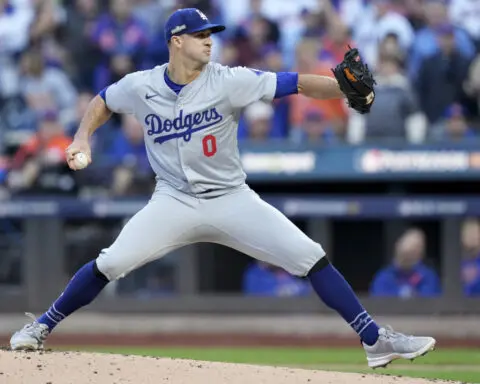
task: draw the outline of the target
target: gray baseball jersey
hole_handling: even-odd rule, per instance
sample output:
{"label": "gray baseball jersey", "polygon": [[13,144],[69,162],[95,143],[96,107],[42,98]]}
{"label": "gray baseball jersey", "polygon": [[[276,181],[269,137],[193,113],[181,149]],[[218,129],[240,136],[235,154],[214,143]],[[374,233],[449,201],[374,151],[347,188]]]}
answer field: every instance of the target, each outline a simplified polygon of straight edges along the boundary
{"label": "gray baseball jersey", "polygon": [[241,109],[254,101],[263,100],[270,101],[274,98],[276,87],[276,74],[256,71],[242,67],[231,68],[214,63],[209,63],[196,80],[184,87],[178,95],[165,83],[164,75],[168,64],[158,66],[151,70],[129,74],[117,83],[109,87],[106,92],[106,102],[109,109],[115,112],[134,114],[144,127],[146,148],[151,165],[159,181],[163,181],[188,194],[220,194],[244,183],[246,176],[242,169],[237,144],[237,129]]}
{"label": "gray baseball jersey", "polygon": [[272,100],[276,94],[277,74],[260,72],[241,67],[231,68],[212,63],[207,65],[198,78],[184,87],[178,95],[167,85],[164,76],[167,65],[159,66],[151,70],[130,74],[106,90],[104,97],[108,108],[115,112],[134,114],[143,125],[148,158],[157,176],[157,186],[149,203],[128,222],[112,245],[102,251],[97,260],[98,268],[111,280],[119,278],[147,263],[185,245],[200,242],[218,243],[238,250],[257,259],[283,268],[294,275],[305,276],[314,264],[326,255],[321,246],[309,238],[279,211],[265,202],[245,184],[245,174],[242,169],[237,143],[237,129],[241,109],[250,103],[260,100]]}

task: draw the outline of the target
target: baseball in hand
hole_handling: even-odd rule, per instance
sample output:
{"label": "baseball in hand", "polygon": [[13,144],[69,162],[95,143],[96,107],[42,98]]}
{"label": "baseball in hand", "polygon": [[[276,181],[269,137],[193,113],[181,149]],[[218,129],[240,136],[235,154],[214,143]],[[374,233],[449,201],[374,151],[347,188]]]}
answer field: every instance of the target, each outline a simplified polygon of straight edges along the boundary
{"label": "baseball in hand", "polygon": [[88,160],[87,155],[81,152],[80,152],[76,154],[74,158],[74,164],[77,170],[85,168],[88,164]]}

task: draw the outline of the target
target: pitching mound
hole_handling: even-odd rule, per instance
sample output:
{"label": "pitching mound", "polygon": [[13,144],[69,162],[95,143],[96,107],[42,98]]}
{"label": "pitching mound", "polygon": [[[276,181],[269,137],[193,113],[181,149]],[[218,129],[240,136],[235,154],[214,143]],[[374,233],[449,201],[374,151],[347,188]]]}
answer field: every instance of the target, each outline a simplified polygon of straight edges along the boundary
{"label": "pitching mound", "polygon": [[186,384],[288,384],[296,383],[349,384],[414,384],[433,383],[427,380],[373,375],[368,375],[258,366],[197,361],[188,360],[103,354],[68,352],[44,352],[36,353],[0,351],[0,383],[17,384],[88,384],[92,383],[111,384],[147,384],[151,383]]}

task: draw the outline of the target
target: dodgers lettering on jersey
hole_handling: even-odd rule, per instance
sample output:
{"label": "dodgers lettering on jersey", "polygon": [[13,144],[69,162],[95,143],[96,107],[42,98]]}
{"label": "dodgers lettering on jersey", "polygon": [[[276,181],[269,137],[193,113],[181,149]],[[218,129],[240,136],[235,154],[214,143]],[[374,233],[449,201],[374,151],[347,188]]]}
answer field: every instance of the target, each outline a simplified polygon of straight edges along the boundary
{"label": "dodgers lettering on jersey", "polygon": [[178,131],[171,134],[165,134],[155,138],[153,142],[161,144],[169,140],[179,138],[183,138],[184,141],[191,141],[192,133],[203,130],[219,123],[224,118],[216,111],[216,107],[211,109],[193,114],[186,114],[184,117],[184,111],[180,110],[179,116],[172,121],[168,119],[162,120],[157,114],[150,114],[145,117],[145,123],[149,128],[146,133],[150,136],[170,132],[173,130]]}
{"label": "dodgers lettering on jersey", "polygon": [[274,73],[257,71],[242,67],[231,68],[215,63],[209,63],[195,80],[183,88],[178,95],[165,84],[164,73],[168,64],[158,66],[151,70],[137,72],[127,75],[123,79],[107,88],[105,95],[106,106],[114,112],[133,114],[143,126],[147,154],[151,165],[157,176],[157,184],[167,183],[182,191],[195,195],[203,193],[208,196],[219,195],[244,184],[246,176],[242,167],[238,148],[237,135],[238,123],[241,109],[258,100],[270,101],[274,98],[278,79]]}

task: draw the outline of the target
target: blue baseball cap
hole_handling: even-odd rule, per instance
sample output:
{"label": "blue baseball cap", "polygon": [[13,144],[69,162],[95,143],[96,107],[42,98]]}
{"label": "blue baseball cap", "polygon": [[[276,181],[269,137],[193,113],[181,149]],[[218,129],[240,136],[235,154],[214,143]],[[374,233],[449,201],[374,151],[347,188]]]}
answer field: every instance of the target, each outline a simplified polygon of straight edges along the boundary
{"label": "blue baseball cap", "polygon": [[211,30],[212,33],[217,33],[226,29],[226,27],[222,25],[209,23],[210,22],[205,14],[196,8],[184,8],[176,11],[169,17],[165,25],[165,37],[167,42],[170,41],[171,37],[176,35],[189,34],[206,30]]}
{"label": "blue baseball cap", "polygon": [[49,122],[58,120],[59,115],[57,111],[53,109],[47,109],[40,111],[38,114],[39,119],[42,121],[49,121]]}
{"label": "blue baseball cap", "polygon": [[448,119],[448,118],[463,117],[465,116],[465,109],[461,104],[455,103],[447,107],[444,112],[444,117]]}

